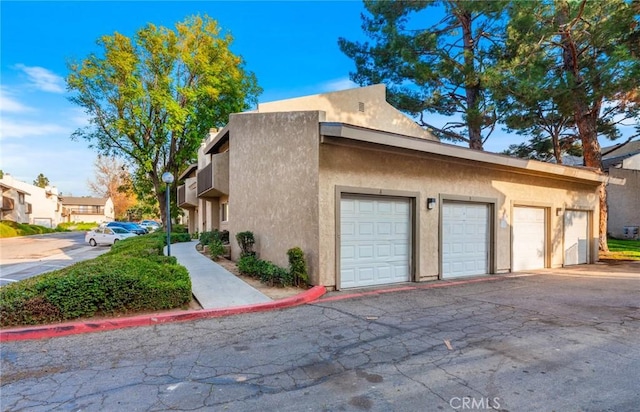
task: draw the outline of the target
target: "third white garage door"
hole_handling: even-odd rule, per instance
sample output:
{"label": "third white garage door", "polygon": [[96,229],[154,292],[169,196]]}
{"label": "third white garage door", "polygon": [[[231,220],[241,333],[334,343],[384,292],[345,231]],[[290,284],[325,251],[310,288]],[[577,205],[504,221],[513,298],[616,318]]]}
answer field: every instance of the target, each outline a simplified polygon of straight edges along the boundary
{"label": "third white garage door", "polygon": [[442,278],[451,278],[487,274],[489,267],[489,205],[479,203],[445,202],[442,208]]}
{"label": "third white garage door", "polygon": [[411,239],[411,208],[409,199],[343,196],[340,206],[340,288],[348,288],[370,286],[410,281]]}
{"label": "third white garage door", "polygon": [[513,208],[512,248],[513,260],[512,271],[518,271],[545,268],[546,246],[545,236],[546,228],[545,209],[532,207],[517,206]]}

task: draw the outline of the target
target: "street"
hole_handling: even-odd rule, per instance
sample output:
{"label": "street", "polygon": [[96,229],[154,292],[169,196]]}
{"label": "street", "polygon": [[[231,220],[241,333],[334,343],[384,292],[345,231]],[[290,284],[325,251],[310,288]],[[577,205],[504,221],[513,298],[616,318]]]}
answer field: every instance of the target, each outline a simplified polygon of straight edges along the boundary
{"label": "street", "polygon": [[443,287],[423,288],[345,299],[338,292],[314,303],[290,309],[41,340],[8,342],[2,344],[2,411],[168,411],[305,411],[427,411],[446,410],[563,411],[634,411],[639,406],[638,375],[640,368],[640,278],[634,275],[636,264],[629,275],[606,274],[590,275],[575,271],[562,275],[543,272],[526,276],[501,276]]}
{"label": "street", "polygon": [[0,238],[0,286],[11,282],[28,278],[46,272],[62,268],[82,260],[91,259],[108,251],[109,247],[99,247],[93,248],[87,245],[84,240],[85,232],[60,232],[48,234],[8,238]]}

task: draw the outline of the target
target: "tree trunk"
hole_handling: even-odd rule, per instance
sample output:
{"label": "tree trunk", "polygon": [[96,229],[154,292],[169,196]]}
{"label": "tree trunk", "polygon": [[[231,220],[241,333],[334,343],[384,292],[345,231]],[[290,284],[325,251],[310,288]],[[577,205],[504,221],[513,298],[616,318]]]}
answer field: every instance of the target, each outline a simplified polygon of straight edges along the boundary
{"label": "tree trunk", "polygon": [[167,218],[166,209],[166,200],[165,191],[160,192],[157,188],[156,190],[156,197],[158,202],[160,213],[160,217],[163,224],[166,229]]}
{"label": "tree trunk", "polygon": [[469,137],[469,148],[476,150],[483,150],[482,128],[483,120],[483,116],[478,107],[478,101],[480,93],[480,82],[475,69],[475,43],[473,38],[472,23],[473,20],[471,12],[459,10],[456,15],[461,25],[463,34],[465,77],[465,91],[467,124]]}
{"label": "tree trunk", "polygon": [[[602,101],[595,99],[592,103],[594,107],[589,107],[589,99],[580,70],[578,59],[578,47],[572,37],[571,28],[569,24],[569,7],[567,2],[562,2],[558,8],[558,20],[560,24],[560,32],[562,40],[563,54],[563,69],[569,79],[568,83],[572,85],[573,115],[582,142],[584,163],[586,167],[594,168],[597,172],[602,173],[602,165],[601,148],[597,138],[597,120],[600,113]],[[600,212],[599,217],[599,251],[608,252],[607,231],[607,199],[606,188],[604,184],[599,189]]]}

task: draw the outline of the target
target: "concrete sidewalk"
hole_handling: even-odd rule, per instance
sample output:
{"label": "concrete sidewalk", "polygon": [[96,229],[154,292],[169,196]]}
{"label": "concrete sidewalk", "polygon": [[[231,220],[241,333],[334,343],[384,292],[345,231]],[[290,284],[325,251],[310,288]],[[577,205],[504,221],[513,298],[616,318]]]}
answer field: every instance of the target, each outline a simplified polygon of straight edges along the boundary
{"label": "concrete sidewalk", "polygon": [[177,258],[179,264],[187,268],[191,278],[193,295],[204,309],[224,308],[269,302],[273,300],[239,279],[222,267],[196,250],[197,240],[189,242],[175,243],[171,244],[171,255]]}

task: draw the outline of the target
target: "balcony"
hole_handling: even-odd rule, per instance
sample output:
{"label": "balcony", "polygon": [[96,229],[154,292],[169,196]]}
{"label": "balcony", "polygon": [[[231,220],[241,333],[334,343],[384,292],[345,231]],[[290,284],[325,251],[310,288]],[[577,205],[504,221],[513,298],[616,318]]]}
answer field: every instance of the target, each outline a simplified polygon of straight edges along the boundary
{"label": "balcony", "polygon": [[197,196],[200,198],[214,198],[229,194],[229,151],[212,155],[212,161],[205,167],[197,172]]}
{"label": "balcony", "polygon": [[184,209],[194,209],[198,206],[197,187],[197,178],[194,177],[185,179],[185,184],[178,187],[178,206]]}
{"label": "balcony", "polygon": [[14,210],[15,204],[15,200],[6,196],[3,196],[2,199],[2,210],[5,211],[9,211]]}

